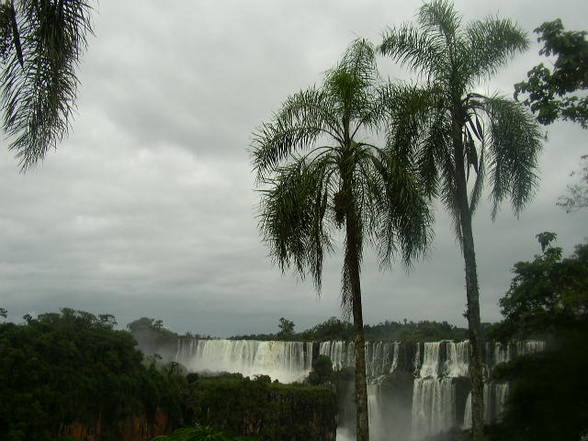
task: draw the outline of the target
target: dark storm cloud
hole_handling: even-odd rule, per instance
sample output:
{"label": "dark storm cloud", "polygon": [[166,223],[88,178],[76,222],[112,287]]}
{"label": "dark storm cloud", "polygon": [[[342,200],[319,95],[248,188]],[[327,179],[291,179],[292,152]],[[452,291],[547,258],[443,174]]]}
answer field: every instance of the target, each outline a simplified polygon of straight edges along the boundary
{"label": "dark storm cloud", "polygon": [[[271,0],[241,1],[158,2],[102,0],[97,7],[95,22],[96,38],[92,38],[80,72],[81,83],[79,109],[71,136],[37,168],[22,176],[7,149],[0,150],[0,306],[5,306],[14,321],[27,312],[45,312],[65,306],[115,314],[123,325],[140,316],[159,317],[176,330],[224,335],[275,330],[279,316],[288,316],[302,329],[339,312],[340,252],[326,262],[323,296],[317,297],[310,283],[290,274],[282,276],[271,262],[257,232],[255,215],[257,202],[248,154],[253,129],[269,118],[290,93],[320,82],[324,71],[333,66],[351,39],[364,36],[377,42],[386,26],[412,20],[420,2]],[[567,123],[551,126],[541,163],[541,188],[517,221],[506,204],[494,224],[490,220],[486,202],[475,218],[483,320],[498,320],[497,300],[508,286],[512,264],[538,251],[533,235],[544,230],[556,231],[567,251],[586,236],[587,212],[568,215],[554,206],[586,146],[587,132]],[[427,258],[408,272],[398,265],[382,273],[374,253],[367,253],[362,273],[366,321],[437,319],[463,324],[464,294],[463,265],[447,214],[438,206],[435,242]],[[494,14],[513,18],[529,31],[545,20],[561,17],[570,29],[587,28],[588,6],[582,1],[545,2],[463,1],[455,2],[467,19]],[[536,44],[480,90],[512,95],[512,84],[524,78],[527,70],[540,61]],[[408,73],[382,59],[382,76],[409,79]]]}

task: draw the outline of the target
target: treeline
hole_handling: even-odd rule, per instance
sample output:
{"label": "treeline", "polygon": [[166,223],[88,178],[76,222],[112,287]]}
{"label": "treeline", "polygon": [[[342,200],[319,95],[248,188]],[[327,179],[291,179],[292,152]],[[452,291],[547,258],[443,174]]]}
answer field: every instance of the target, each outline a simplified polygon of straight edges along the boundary
{"label": "treeline", "polygon": [[[373,325],[364,325],[364,332],[367,340],[398,341],[436,341],[445,339],[456,340],[463,340],[467,338],[467,330],[445,322],[427,321],[414,322],[405,320],[404,322],[386,321]],[[352,340],[354,335],[353,326],[350,322],[333,317],[318,324],[311,328],[298,333],[294,332],[292,327],[291,332],[284,332],[283,328],[276,333],[244,335],[234,336],[230,339],[259,340],[317,341],[342,340]]]}
{"label": "treeline", "polygon": [[[374,325],[365,325],[364,330],[367,340],[374,341],[437,341],[446,339],[459,341],[467,338],[467,329],[458,327],[447,322],[425,321],[416,322],[404,320],[404,322],[391,321],[387,320]],[[278,330],[274,333],[267,333],[240,335],[229,337],[234,340],[287,341],[323,341],[342,340],[347,341],[353,339],[353,328],[350,322],[334,317],[328,319],[302,332],[294,332],[295,325],[292,321],[282,318],[278,323]],[[143,317],[128,324],[128,328],[139,343],[139,346],[149,352],[158,353],[163,348],[175,348],[178,337],[202,339],[209,339],[214,338],[209,335],[194,333],[179,334],[165,328],[161,320]],[[494,328],[497,324],[485,324],[484,329],[489,330]]]}

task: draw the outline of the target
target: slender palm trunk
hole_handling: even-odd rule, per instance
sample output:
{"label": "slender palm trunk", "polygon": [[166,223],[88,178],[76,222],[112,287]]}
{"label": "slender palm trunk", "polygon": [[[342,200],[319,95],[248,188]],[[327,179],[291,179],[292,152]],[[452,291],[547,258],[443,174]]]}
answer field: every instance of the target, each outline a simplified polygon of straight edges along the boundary
{"label": "slender palm trunk", "polygon": [[360,277],[360,260],[359,258],[361,246],[360,242],[361,238],[358,228],[357,218],[352,207],[353,204],[348,204],[352,206],[347,208],[346,223],[346,240],[345,263],[346,269],[348,273],[351,291],[352,309],[355,334],[354,342],[355,348],[355,391],[356,413],[356,427],[357,441],[369,441],[369,425],[367,395],[367,389],[365,355],[365,343],[363,323]]}
{"label": "slender palm trunk", "polygon": [[[460,123],[454,123],[453,141],[456,167],[455,171],[457,198],[460,213],[461,243],[465,266],[465,272],[467,303],[467,314],[469,337],[472,350],[470,361],[470,375],[472,383],[472,429],[473,441],[484,441],[484,419],[482,352],[482,343],[478,278],[472,227],[472,218],[469,206],[465,173],[464,154],[464,148],[461,136],[461,127]],[[454,121],[460,121],[454,117]]]}
{"label": "slender palm trunk", "polygon": [[369,425],[367,398],[367,389],[365,355],[365,343],[363,323],[361,291],[359,269],[358,249],[355,234],[352,227],[348,223],[347,230],[347,250],[345,259],[347,260],[351,286],[353,319],[355,331],[355,395],[357,414],[356,424],[357,436],[357,441],[369,441]]}

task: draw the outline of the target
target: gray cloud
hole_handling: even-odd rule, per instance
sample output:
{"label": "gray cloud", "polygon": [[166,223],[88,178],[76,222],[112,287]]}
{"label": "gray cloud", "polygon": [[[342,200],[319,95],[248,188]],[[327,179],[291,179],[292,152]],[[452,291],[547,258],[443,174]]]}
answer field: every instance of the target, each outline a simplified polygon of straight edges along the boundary
{"label": "gray cloud", "polygon": [[[340,252],[327,261],[323,294],[317,298],[311,283],[290,274],[282,276],[267,256],[256,229],[254,180],[247,151],[253,129],[269,117],[290,93],[321,81],[322,72],[332,66],[352,39],[363,36],[377,41],[385,28],[412,19],[420,2],[348,1],[246,1],[153,2],[101,0],[95,16],[96,37],[92,39],[80,72],[81,85],[78,114],[70,137],[37,168],[22,176],[8,150],[0,149],[0,302],[15,320],[27,312],[44,312],[67,306],[97,312],[115,313],[122,325],[141,316],[160,317],[175,330],[224,335],[273,330],[282,315],[293,319],[300,330],[339,312]],[[587,213],[566,214],[554,206],[586,146],[586,131],[561,122],[551,127],[541,163],[542,184],[535,199],[517,221],[506,205],[494,224],[490,221],[486,203],[475,219],[484,321],[499,319],[497,300],[508,286],[512,264],[537,252],[534,235],[544,229],[559,232],[559,243],[568,250],[586,236]],[[381,273],[376,257],[368,252],[362,272],[366,321],[436,319],[462,324],[465,301],[462,260],[446,212],[437,210],[436,240],[427,258],[408,272],[398,266]],[[588,5],[578,1],[545,2],[461,1],[455,3],[468,19],[493,14],[511,17],[529,31],[542,22],[559,16],[570,29],[587,28]],[[538,60],[536,43],[529,52],[515,59],[500,75],[480,89],[512,94],[512,88]],[[404,70],[382,59],[382,75],[402,79],[411,78]]]}

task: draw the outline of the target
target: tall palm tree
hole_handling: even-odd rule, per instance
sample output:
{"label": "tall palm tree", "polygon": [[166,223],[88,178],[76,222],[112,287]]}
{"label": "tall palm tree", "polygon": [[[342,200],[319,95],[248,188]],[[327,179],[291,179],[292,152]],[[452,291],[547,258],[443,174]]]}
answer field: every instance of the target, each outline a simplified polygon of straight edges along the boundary
{"label": "tall palm tree", "polygon": [[428,88],[413,99],[396,122],[396,130],[390,133],[392,143],[397,143],[402,151],[415,157],[423,180],[430,190],[435,189],[452,216],[464,259],[467,296],[467,315],[472,353],[471,362],[473,432],[475,441],[483,439],[483,396],[482,351],[478,282],[472,225],[472,217],[478,205],[485,179],[489,179],[491,185],[490,196],[493,204],[492,219],[496,215],[499,204],[505,199],[509,198],[517,215],[532,195],[538,180],[536,173],[537,160],[541,147],[541,134],[532,116],[521,106],[511,100],[496,95],[485,96],[476,92],[475,85],[494,74],[515,54],[527,48],[526,35],[517,25],[506,19],[488,18],[464,25],[460,16],[451,3],[444,0],[434,0],[420,7],[416,25],[407,25],[386,31],[380,51],[416,71],[426,80]]}
{"label": "tall palm tree", "polygon": [[0,104],[3,114],[2,127],[11,139],[9,149],[14,150],[23,171],[42,159],[50,148],[55,148],[67,133],[75,104],[78,82],[76,71],[82,53],[86,46],[86,35],[92,32],[89,15],[91,9],[88,0],[3,0],[0,4],[0,53],[2,66],[0,76]]}
{"label": "tall palm tree", "polygon": [[396,87],[378,83],[374,48],[364,40],[357,40],[350,47],[335,68],[327,72],[320,88],[313,87],[290,96],[270,123],[262,125],[254,135],[253,162],[261,188],[260,229],[272,255],[283,271],[291,267],[303,276],[310,274],[319,293],[324,255],[332,250],[338,229],[344,228],[344,258],[342,272],[342,308],[348,313],[352,313],[355,333],[355,396],[357,408],[357,440],[369,440],[365,360],[360,273],[365,238],[376,246],[383,263],[387,263],[398,252],[406,264],[422,253],[428,243],[431,219],[428,209],[428,201],[412,171],[410,163],[402,160],[389,149],[376,146],[366,138],[383,124],[394,100]]}

